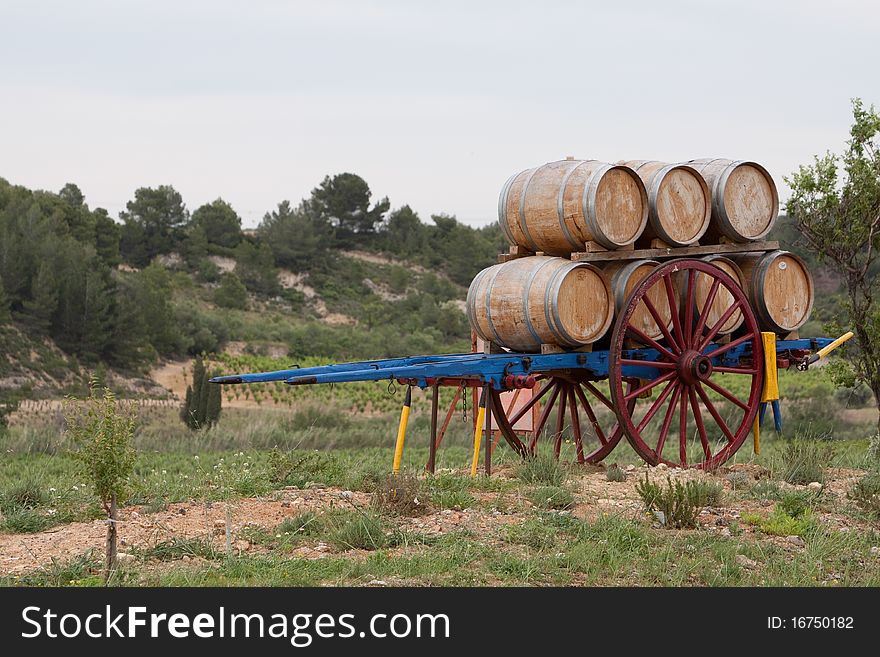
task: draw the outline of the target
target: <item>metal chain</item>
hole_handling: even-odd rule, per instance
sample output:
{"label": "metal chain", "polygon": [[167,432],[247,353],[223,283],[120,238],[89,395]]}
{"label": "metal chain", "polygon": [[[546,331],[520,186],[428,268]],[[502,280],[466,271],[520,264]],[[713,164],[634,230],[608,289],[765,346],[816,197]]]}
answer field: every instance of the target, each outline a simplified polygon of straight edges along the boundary
{"label": "metal chain", "polygon": [[387,389],[387,392],[389,396],[395,396],[397,392],[397,387],[395,384],[393,379],[392,378],[389,382]]}
{"label": "metal chain", "polygon": [[469,391],[466,387],[462,387],[462,422],[467,423],[468,419],[467,414],[467,399]]}

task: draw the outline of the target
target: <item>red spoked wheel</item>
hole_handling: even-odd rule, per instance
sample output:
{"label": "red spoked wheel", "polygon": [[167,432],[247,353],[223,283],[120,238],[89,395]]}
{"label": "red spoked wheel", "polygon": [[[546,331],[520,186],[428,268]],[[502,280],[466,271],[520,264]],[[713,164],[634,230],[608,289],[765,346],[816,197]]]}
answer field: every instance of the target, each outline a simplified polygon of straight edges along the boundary
{"label": "red spoked wheel", "polygon": [[[755,317],[743,290],[726,272],[704,261],[686,259],[672,261],[659,266],[639,284],[615,323],[609,356],[609,378],[612,396],[623,432],[637,453],[650,464],[664,463],[673,466],[713,469],[726,461],[739,449],[751,430],[759,405],[764,376],[762,341]],[[637,308],[647,309],[663,337],[652,339],[630,321]],[[734,300],[712,326],[707,326],[708,311],[722,287]],[[717,340],[719,331],[738,310],[744,321],[736,336],[724,345]],[[653,299],[658,299],[655,286],[659,286],[671,308],[677,308],[667,326],[647,294],[653,290]],[[710,287],[704,303],[698,308],[696,284],[698,277],[706,276]],[[641,372],[637,389],[624,390],[624,384],[634,371]],[[655,350],[656,360],[639,359],[635,349]],[[651,374],[644,379],[645,366]]]}
{"label": "red spoked wheel", "polygon": [[[613,402],[597,383],[581,377],[575,371],[563,374],[555,374],[545,378],[536,394],[515,413],[509,417],[503,412],[499,393],[493,391],[493,415],[507,442],[522,456],[537,454],[538,442],[544,437],[552,443],[554,457],[559,459],[564,437],[570,435],[576,451],[577,463],[596,463],[604,459],[617,446],[623,435],[618,423]],[[540,415],[527,447],[518,437],[512,427],[538,403],[542,402]],[[552,430],[545,431],[550,425],[550,419],[555,415]],[[629,406],[636,405],[634,398]]]}

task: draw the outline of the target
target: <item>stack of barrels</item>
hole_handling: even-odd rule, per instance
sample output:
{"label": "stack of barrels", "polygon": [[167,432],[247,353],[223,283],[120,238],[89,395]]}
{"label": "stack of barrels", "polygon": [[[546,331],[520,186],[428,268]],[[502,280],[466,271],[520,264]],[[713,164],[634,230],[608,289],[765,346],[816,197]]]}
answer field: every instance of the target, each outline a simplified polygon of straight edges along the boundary
{"label": "stack of barrels", "polygon": [[[498,203],[499,223],[517,256],[478,272],[471,285],[467,297],[467,315],[474,330],[484,340],[515,351],[537,352],[547,345],[573,350],[601,341],[637,284],[660,262],[636,257],[610,260],[573,257],[576,253],[661,248],[669,255],[704,258],[730,275],[745,291],[762,329],[786,336],[806,323],[813,304],[813,281],[803,261],[793,254],[756,245],[752,252],[745,245],[734,253],[690,256],[688,246],[760,243],[772,229],[778,213],[778,195],[774,181],[765,168],[755,162],[720,159],[699,159],[679,164],[640,160],[611,163],[570,158],[519,172],[505,181]],[[646,309],[638,308],[632,319],[652,339],[663,333]],[[677,308],[671,308],[666,293],[658,287],[648,293],[662,318],[670,321]],[[709,310],[708,322],[721,317],[734,298],[721,288]],[[698,276],[696,291],[698,311],[704,303],[712,280]],[[719,334],[735,333],[744,320],[738,311],[729,318]]]}

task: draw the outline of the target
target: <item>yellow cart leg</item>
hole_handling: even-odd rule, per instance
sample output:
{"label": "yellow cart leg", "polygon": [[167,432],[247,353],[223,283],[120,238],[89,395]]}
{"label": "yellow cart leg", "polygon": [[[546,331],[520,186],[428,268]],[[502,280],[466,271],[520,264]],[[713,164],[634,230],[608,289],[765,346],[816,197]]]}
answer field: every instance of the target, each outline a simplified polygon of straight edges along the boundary
{"label": "yellow cart leg", "polygon": [[408,385],[404,404],[401,413],[396,442],[393,460],[392,472],[395,474],[399,473],[402,455],[404,447],[406,430],[411,406],[411,387]]}
{"label": "yellow cart leg", "polygon": [[475,424],[474,439],[474,445],[471,469],[471,477],[476,477],[483,430],[483,426],[485,421],[486,403],[486,393],[484,389],[480,397],[478,412]]}

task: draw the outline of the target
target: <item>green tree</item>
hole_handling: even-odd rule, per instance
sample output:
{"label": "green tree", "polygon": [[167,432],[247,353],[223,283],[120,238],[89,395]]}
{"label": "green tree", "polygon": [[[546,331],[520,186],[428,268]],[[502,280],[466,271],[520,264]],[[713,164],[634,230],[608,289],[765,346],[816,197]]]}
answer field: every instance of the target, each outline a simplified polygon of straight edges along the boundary
{"label": "green tree", "polygon": [[247,290],[238,277],[234,272],[230,272],[223,275],[220,285],[216,290],[214,294],[214,302],[219,306],[224,308],[241,309],[245,309],[247,305]]}
{"label": "green tree", "polygon": [[793,192],[787,204],[787,212],[796,222],[809,248],[827,265],[843,278],[846,290],[848,318],[857,339],[856,349],[847,349],[850,370],[840,383],[850,384],[862,380],[872,390],[877,407],[880,412],[880,309],[876,298],[879,282],[871,272],[880,252],[880,117],[874,108],[866,109],[857,98],[853,103],[854,119],[846,149],[841,155],[829,153],[822,157],[816,157],[811,165],[803,166],[786,180]]}
{"label": "green tree", "polygon": [[127,211],[120,213],[123,222],[120,249],[126,261],[138,267],[146,266],[156,255],[169,253],[175,249],[183,237],[183,230],[190,218],[180,194],[171,185],[164,185],[156,188],[140,188],[136,190],[134,200],[127,202]]}
{"label": "green tree", "polygon": [[84,196],[78,186],[72,183],[67,183],[59,192],[58,197],[62,203],[62,213],[72,236],[81,243],[94,245],[95,237],[95,218],[86,205]]}
{"label": "green tree", "polygon": [[332,228],[328,220],[319,214],[310,210],[307,204],[302,204],[294,210],[288,201],[282,201],[274,211],[266,213],[257,231],[260,241],[270,246],[277,266],[289,268],[295,271],[305,271],[324,258],[332,240]]}
{"label": "green tree", "polygon": [[370,208],[370,202],[372,194],[366,181],[358,175],[350,173],[342,173],[331,177],[327,175],[320,185],[311,192],[310,206],[315,212],[340,228],[343,233],[373,233],[376,225],[380,223],[390,207],[387,196]]}
{"label": "green tree", "polygon": [[95,237],[94,241],[97,254],[105,264],[111,267],[118,265],[120,261],[120,244],[121,232],[119,224],[111,218],[104,208],[98,208],[93,211],[95,226]]}
{"label": "green tree", "polygon": [[181,419],[191,430],[197,430],[215,425],[219,420],[222,403],[221,391],[219,385],[209,383],[210,376],[207,372],[202,357],[197,355],[193,367],[193,383],[187,387],[184,406],[181,410]]}
{"label": "green tree", "polygon": [[6,292],[3,283],[2,276],[0,276],[0,325],[7,323],[11,320],[10,306],[11,302],[9,297]]}
{"label": "green tree", "polygon": [[82,401],[69,397],[65,415],[67,432],[77,449],[74,454],[83,469],[108,517],[108,524],[105,547],[105,580],[109,580],[116,567],[117,555],[117,508],[126,497],[128,478],[133,470],[136,454],[133,444],[134,431],[136,422],[131,406],[122,406],[107,387],[100,392],[94,380],[90,385],[90,396]]}
{"label": "green tree", "polygon": [[208,243],[228,248],[234,248],[241,240],[241,219],[230,205],[220,198],[209,204],[202,205],[192,214],[192,223],[204,230]]}
{"label": "green tree", "polygon": [[52,321],[59,304],[59,286],[51,263],[44,261],[39,264],[36,277],[32,281],[30,297],[23,305],[24,319],[31,327],[42,333],[48,333],[52,325]]}
{"label": "green tree", "polygon": [[275,267],[273,254],[269,245],[263,242],[256,244],[249,241],[242,241],[235,251],[236,265],[235,272],[247,289],[265,296],[276,296],[279,292],[278,273]]}

